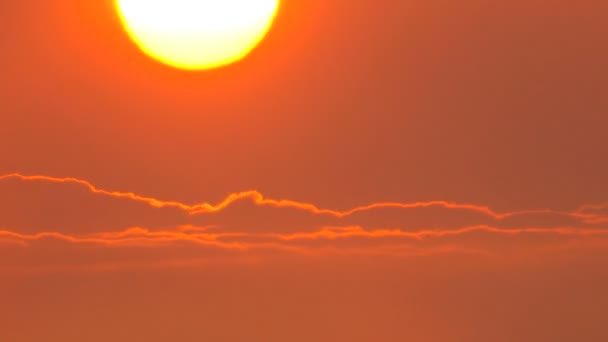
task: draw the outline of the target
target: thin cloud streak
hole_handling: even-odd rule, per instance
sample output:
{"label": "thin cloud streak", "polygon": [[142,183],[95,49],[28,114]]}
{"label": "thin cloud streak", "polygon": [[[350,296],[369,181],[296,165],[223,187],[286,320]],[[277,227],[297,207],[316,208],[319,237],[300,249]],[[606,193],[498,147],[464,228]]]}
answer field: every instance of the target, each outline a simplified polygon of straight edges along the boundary
{"label": "thin cloud streak", "polygon": [[247,199],[252,200],[255,205],[296,209],[318,215],[327,215],[339,218],[344,218],[355,214],[373,210],[390,208],[397,209],[409,209],[439,207],[447,209],[471,211],[487,216],[496,220],[502,220],[513,217],[527,215],[555,215],[573,218],[588,224],[596,224],[608,222],[608,214],[588,212],[592,210],[598,211],[608,210],[608,204],[600,204],[596,205],[586,204],[572,211],[560,211],[548,209],[515,211],[509,212],[497,212],[487,206],[465,203],[457,203],[440,200],[434,201],[408,202],[379,202],[352,208],[344,211],[321,208],[314,204],[286,199],[277,199],[267,198],[261,193],[255,190],[233,193],[229,195],[222,201],[216,204],[205,202],[194,204],[183,203],[178,201],[164,200],[137,194],[133,192],[113,191],[99,188],[88,181],[76,178],[68,177],[63,178],[44,175],[25,175],[17,173],[0,175],[0,181],[12,179],[30,182],[42,182],[79,185],[87,189],[92,193],[105,196],[130,200],[146,204],[156,208],[172,208],[180,210],[192,215],[221,212],[236,202]]}
{"label": "thin cloud streak", "polygon": [[[32,234],[24,234],[6,230],[0,232],[0,241],[21,242],[25,244],[31,242],[52,239],[77,244],[89,244],[105,246],[159,246],[184,242],[192,243],[207,247],[213,247],[222,249],[246,251],[253,249],[277,248],[283,250],[292,250],[291,242],[306,240],[343,240],[351,238],[367,238],[371,239],[388,238],[407,238],[417,242],[431,237],[438,239],[455,236],[461,236],[480,232],[506,236],[514,236],[527,234],[544,235],[552,235],[570,237],[608,237],[608,229],[585,229],[568,227],[556,228],[532,228],[502,229],[489,226],[474,226],[459,229],[443,230],[425,230],[409,232],[398,229],[367,230],[361,227],[332,227],[313,232],[304,232],[288,234],[242,233],[185,233],[178,228],[174,230],[154,231],[139,227],[113,232],[106,232],[84,235],[75,235],[56,232],[43,232]],[[246,241],[252,238],[256,238],[264,241],[259,243]],[[231,242],[221,241],[226,238],[237,238],[237,241]]]}
{"label": "thin cloud streak", "polygon": [[569,227],[553,228],[512,228],[506,229],[480,225],[457,229],[445,230],[422,230],[413,232],[405,231],[398,229],[388,230],[384,229],[378,230],[366,230],[361,227],[350,227],[334,229],[325,229],[320,231],[307,233],[279,234],[272,235],[284,241],[327,239],[335,239],[353,237],[381,238],[390,237],[404,237],[418,240],[422,240],[426,238],[440,238],[450,236],[455,236],[478,232],[490,233],[509,236],[527,234],[546,234],[568,236],[608,236],[608,229],[585,229]]}

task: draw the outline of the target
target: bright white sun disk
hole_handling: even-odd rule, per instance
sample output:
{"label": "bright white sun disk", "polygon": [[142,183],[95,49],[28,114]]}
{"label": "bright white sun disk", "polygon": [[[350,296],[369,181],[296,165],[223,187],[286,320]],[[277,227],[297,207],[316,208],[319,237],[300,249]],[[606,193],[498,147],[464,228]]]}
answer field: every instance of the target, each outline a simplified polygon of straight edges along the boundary
{"label": "bright white sun disk", "polygon": [[232,63],[246,56],[264,37],[268,31],[278,10],[279,0],[116,0],[117,7],[122,20],[130,36],[145,53],[167,64],[184,69],[207,69]]}

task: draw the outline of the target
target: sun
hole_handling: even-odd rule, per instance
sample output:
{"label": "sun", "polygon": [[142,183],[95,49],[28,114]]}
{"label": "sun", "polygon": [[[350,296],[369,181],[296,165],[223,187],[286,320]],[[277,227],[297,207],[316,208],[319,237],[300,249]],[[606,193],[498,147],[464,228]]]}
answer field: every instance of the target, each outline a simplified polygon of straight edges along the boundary
{"label": "sun", "polygon": [[180,69],[195,70],[211,69],[233,63],[243,58],[253,50],[266,35],[270,28],[278,11],[279,0],[114,0],[120,17],[129,35],[144,53],[166,64]]}

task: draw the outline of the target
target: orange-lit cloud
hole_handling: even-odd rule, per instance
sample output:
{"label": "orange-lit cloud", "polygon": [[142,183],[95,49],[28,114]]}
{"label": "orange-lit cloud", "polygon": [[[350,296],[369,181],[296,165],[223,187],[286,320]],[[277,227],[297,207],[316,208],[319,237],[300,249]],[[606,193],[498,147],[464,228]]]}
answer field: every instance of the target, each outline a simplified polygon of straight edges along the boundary
{"label": "orange-lit cloud", "polygon": [[105,190],[97,187],[88,181],[69,177],[64,178],[42,175],[25,175],[17,173],[0,175],[0,181],[14,179],[26,181],[75,184],[86,188],[92,193],[110,197],[126,199],[142,203],[158,208],[176,208],[192,215],[219,212],[227,208],[235,202],[246,199],[251,199],[256,205],[280,208],[292,208],[320,215],[328,215],[340,218],[351,216],[357,213],[384,208],[411,209],[419,208],[438,207],[476,212],[497,220],[524,215],[541,215],[546,214],[573,218],[585,223],[594,224],[608,222],[608,216],[608,204],[600,204],[596,205],[586,204],[572,211],[560,211],[549,209],[526,210],[507,212],[497,212],[487,206],[465,203],[457,203],[440,200],[415,202],[379,202],[352,208],[344,211],[320,208],[314,204],[285,199],[277,199],[265,198],[263,194],[255,190],[239,192],[230,194],[222,201],[216,204],[206,203],[188,204],[176,201],[164,200],[141,195],[131,192]]}
{"label": "orange-lit cloud", "polygon": [[449,236],[454,236],[463,235],[468,233],[483,232],[509,236],[527,234],[543,234],[569,236],[608,236],[608,229],[587,229],[563,227],[564,228],[528,228],[504,229],[487,226],[475,226],[457,229],[445,230],[426,230],[410,232],[398,229],[388,230],[366,230],[361,227],[350,227],[327,229],[309,233],[279,234],[273,235],[280,239],[290,241],[304,239],[335,239],[353,237],[366,237],[370,238],[391,237],[404,237],[419,240],[427,238],[439,238]]}
{"label": "orange-lit cloud", "polygon": [[[273,249],[297,251],[298,249],[291,245],[294,242],[310,240],[346,240],[352,238],[383,239],[388,238],[404,238],[414,242],[422,241],[426,239],[440,239],[448,237],[463,236],[476,233],[487,233],[499,236],[537,235],[541,236],[582,237],[588,238],[599,237],[608,237],[608,229],[586,229],[565,227],[561,228],[533,228],[503,229],[487,226],[475,226],[458,229],[442,230],[405,231],[397,229],[367,230],[361,227],[329,227],[317,231],[286,234],[226,233],[213,233],[185,232],[179,227],[173,230],[152,231],[144,228],[137,227],[115,232],[104,232],[82,235],[68,234],[56,232],[44,232],[33,234],[24,234],[11,231],[0,231],[0,244],[4,241],[25,246],[32,241],[57,240],[69,243],[108,246],[139,246],[144,247],[169,245],[183,242],[208,247],[232,250]],[[251,242],[252,238],[259,242]],[[231,242],[223,241],[230,238]]]}
{"label": "orange-lit cloud", "polygon": [[[46,270],[68,266],[64,263],[49,263],[49,268],[41,267],[47,263],[45,255],[53,255],[57,244],[75,246],[56,255],[73,255],[78,265],[67,264],[78,268],[90,265],[95,269],[119,269],[123,260],[125,265],[197,265],[210,263],[220,255],[228,253],[223,260],[261,257],[274,253],[310,256],[333,255],[370,255],[400,257],[448,254],[505,255],[514,250],[523,255],[524,251],[535,252],[572,248],[608,246],[608,228],[599,225],[607,221],[606,205],[584,205],[574,211],[533,210],[499,213],[486,206],[437,201],[406,203],[392,202],[380,202],[345,210],[323,209],[313,204],[289,200],[268,199],[256,191],[231,194],[218,204],[203,203],[189,204],[144,196],[132,192],[112,191],[99,188],[88,181],[75,178],[62,178],[40,175],[9,174],[0,176],[0,180],[16,180],[30,182],[44,182],[80,185],[94,194],[144,203],[154,208],[174,208],[191,215],[223,211],[238,200],[251,199],[255,205],[273,208],[292,208],[313,214],[341,219],[358,213],[382,208],[415,209],[437,207],[449,210],[471,212],[482,214],[479,218],[488,217],[497,221],[516,216],[535,215],[550,215],[564,218],[564,224],[544,227],[524,222],[514,222],[518,226],[506,228],[480,222],[463,226],[445,224],[444,228],[408,228],[406,224],[387,229],[349,223],[333,225],[312,225],[295,230],[288,227],[278,232],[252,228],[261,223],[252,219],[238,227],[225,228],[220,225],[175,224],[163,229],[137,228],[96,231],[79,234],[53,230],[24,233],[5,227],[0,232],[0,246],[31,256],[28,270],[37,265]],[[583,225],[571,225],[572,219]],[[99,249],[106,251],[97,256]]]}

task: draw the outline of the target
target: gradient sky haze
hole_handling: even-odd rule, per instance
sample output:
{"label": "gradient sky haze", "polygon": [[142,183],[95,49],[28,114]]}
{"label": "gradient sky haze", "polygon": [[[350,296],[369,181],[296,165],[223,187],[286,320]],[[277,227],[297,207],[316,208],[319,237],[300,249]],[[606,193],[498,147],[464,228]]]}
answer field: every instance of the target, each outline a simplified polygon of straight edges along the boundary
{"label": "gradient sky haze", "polygon": [[188,72],[167,67],[143,55],[125,34],[110,0],[22,0],[3,3],[0,18],[0,340],[9,342],[52,341],[364,341],[608,341],[608,100],[608,1],[475,0],[284,0],[272,31],[251,55],[237,64],[206,72]]}

